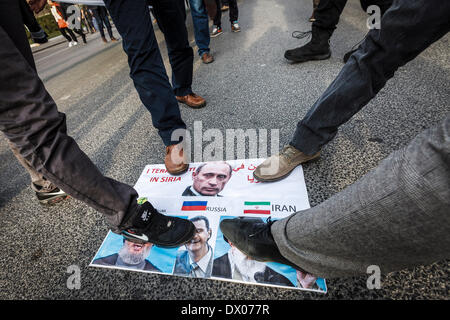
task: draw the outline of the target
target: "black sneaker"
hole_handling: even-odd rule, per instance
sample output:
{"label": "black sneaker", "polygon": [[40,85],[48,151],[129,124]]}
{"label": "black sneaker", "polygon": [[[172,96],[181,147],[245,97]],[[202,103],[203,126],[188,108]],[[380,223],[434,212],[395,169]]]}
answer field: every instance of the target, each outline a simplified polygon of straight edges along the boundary
{"label": "black sneaker", "polygon": [[41,204],[53,204],[59,202],[68,198],[69,196],[62,190],[56,187],[50,190],[46,189],[35,184],[33,184],[34,186],[35,193],[38,200]]}
{"label": "black sneaker", "polygon": [[274,240],[270,229],[273,221],[269,218],[265,224],[261,218],[249,218],[240,217],[233,219],[225,219],[221,221],[220,228],[224,236],[237,248],[248,256],[255,260],[265,262],[275,262],[288,265],[298,270],[303,271],[302,269],[282,256]]}
{"label": "black sneaker", "polygon": [[161,214],[147,201],[138,205],[137,209],[129,219],[127,219],[127,224],[131,224],[131,227],[121,231],[122,235],[130,241],[139,242],[150,242],[157,246],[170,248],[180,246],[191,240],[194,237],[196,229],[193,223],[188,220]]}

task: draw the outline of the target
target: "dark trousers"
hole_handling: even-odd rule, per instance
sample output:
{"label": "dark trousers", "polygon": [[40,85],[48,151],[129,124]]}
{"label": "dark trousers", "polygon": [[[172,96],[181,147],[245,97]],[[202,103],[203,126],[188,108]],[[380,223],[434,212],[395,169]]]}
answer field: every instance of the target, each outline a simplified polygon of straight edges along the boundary
{"label": "dark trousers", "polygon": [[17,0],[2,0],[0,4],[0,84],[0,129],[26,160],[41,174],[73,197],[86,203],[105,215],[106,220],[113,230],[117,231],[124,217],[135,210],[136,206],[137,193],[132,187],[101,175],[101,173],[71,137],[67,135],[65,115],[59,112],[54,101],[46,90],[35,69],[31,50],[26,37],[19,6]]}
{"label": "dark trousers", "polygon": [[[238,11],[237,0],[228,0],[229,12],[229,20],[231,23],[238,20]],[[222,13],[221,9],[222,5],[221,0],[216,0],[217,10],[216,15],[213,20],[214,25],[221,27],[221,21]]]}
{"label": "dark trousers", "polygon": [[447,33],[450,29],[450,2],[437,0],[394,0],[393,4],[383,15],[381,21],[381,28],[370,30],[357,51],[353,54],[335,79],[311,108],[306,115],[298,124],[293,138],[290,144],[309,155],[316,153],[324,145],[334,138],[340,125],[346,122],[372,99],[384,86],[388,79],[392,78],[397,69],[413,59],[429,46]]}
{"label": "dark trousers", "polygon": [[101,37],[105,37],[104,28],[103,30],[103,25],[105,26],[110,37],[111,38],[113,37],[112,28],[108,18],[108,13],[105,8],[106,7],[100,6],[99,5],[96,9],[92,9],[93,14],[98,23],[99,31],[101,35]]}
{"label": "dark trousers", "polygon": [[[321,29],[325,30],[329,32],[330,36],[336,28],[339,21],[340,16],[348,0],[320,0],[318,7],[315,9],[314,14],[315,20],[312,25]],[[381,12],[382,16],[386,10],[392,5],[393,0],[360,0],[361,6],[365,12],[370,5],[376,5],[380,7]]]}
{"label": "dark trousers", "polygon": [[123,47],[128,56],[128,61],[130,68],[130,74],[141,100],[150,112],[152,116],[153,125],[157,128],[162,139],[166,146],[178,141],[171,141],[171,134],[175,129],[187,128],[181,118],[179,107],[174,95],[183,96],[192,93],[193,57],[193,50],[189,45],[185,23],[185,14],[183,0],[158,0],[153,4],[154,12],[160,28],[164,34],[168,51],[169,58],[172,69],[172,88],[169,82],[154,32],[147,2],[143,0],[105,0],[106,6],[123,41]]}

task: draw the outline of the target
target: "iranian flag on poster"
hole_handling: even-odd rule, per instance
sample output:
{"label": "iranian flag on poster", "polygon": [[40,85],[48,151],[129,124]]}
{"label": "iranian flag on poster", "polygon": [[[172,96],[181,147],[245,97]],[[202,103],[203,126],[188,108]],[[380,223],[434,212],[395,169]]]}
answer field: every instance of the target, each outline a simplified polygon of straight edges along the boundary
{"label": "iranian flag on poster", "polygon": [[266,214],[270,215],[271,213],[271,203],[267,201],[257,201],[259,202],[251,201],[245,201],[244,204],[244,214]]}

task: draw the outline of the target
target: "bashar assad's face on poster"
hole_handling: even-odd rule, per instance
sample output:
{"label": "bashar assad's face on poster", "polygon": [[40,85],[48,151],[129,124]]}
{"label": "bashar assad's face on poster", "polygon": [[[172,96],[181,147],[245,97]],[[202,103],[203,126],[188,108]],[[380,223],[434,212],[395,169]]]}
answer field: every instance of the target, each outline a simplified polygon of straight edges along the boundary
{"label": "bashar assad's face on poster", "polygon": [[226,162],[212,162],[204,165],[199,172],[194,172],[192,176],[193,178],[193,187],[196,191],[205,196],[213,196],[217,195],[221,191],[222,191],[226,184],[229,180],[231,176],[231,172],[230,167]]}

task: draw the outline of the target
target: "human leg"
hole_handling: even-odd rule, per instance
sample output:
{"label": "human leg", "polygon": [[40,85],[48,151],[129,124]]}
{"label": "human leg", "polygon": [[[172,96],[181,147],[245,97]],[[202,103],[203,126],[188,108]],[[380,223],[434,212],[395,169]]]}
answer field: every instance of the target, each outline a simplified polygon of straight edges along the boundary
{"label": "human leg", "polygon": [[[0,75],[0,129],[28,163],[38,172],[75,198],[81,200],[103,214],[112,231],[123,234],[129,239],[149,242],[169,247],[181,245],[195,236],[195,226],[188,220],[162,215],[153,208],[149,202],[137,203],[137,192],[130,186],[103,176],[86,155],[81,151],[76,143],[67,133],[64,114],[58,112],[55,104],[35,71],[24,58],[3,28],[4,21],[0,20],[0,67],[2,71]],[[20,18],[12,12],[11,19]]]}
{"label": "human leg", "polygon": [[0,66],[2,70],[0,77],[0,129],[18,150],[23,158],[37,171],[57,186],[75,198],[85,202],[100,212],[105,214],[106,219],[112,228],[117,228],[126,214],[136,209],[137,192],[129,186],[103,176],[89,159],[79,148],[75,141],[66,134],[65,114],[59,113],[53,100],[48,93],[32,67],[26,62],[2,27],[0,20],[0,36],[2,45],[0,49]]}
{"label": "human leg", "polygon": [[222,10],[218,9],[221,8],[221,0],[215,0],[216,2],[217,9],[216,14],[213,19],[213,22],[216,27],[220,29],[221,28],[221,24]]}
{"label": "human leg", "polygon": [[416,57],[420,53],[450,30],[450,22],[443,16],[450,13],[450,4],[423,0],[412,2],[404,0],[397,0],[381,19],[382,28],[378,30],[371,30],[364,41],[335,79],[309,111],[302,121],[298,123],[291,145],[309,155],[319,151],[321,147],[333,139],[337,132],[339,126],[347,121],[373,98],[392,76],[397,69]]}
{"label": "human leg", "polygon": [[293,37],[301,39],[311,36],[311,40],[305,45],[285,51],[284,57],[289,60],[295,62],[304,62],[312,60],[321,60],[328,59],[331,55],[329,41],[339,21],[340,16],[348,0],[321,0],[314,12],[315,21],[313,22],[311,31],[305,32],[296,31],[293,33]]}
{"label": "human leg", "polygon": [[130,68],[130,75],[142,102],[152,115],[153,126],[154,125],[166,146],[172,145],[171,137],[173,130],[186,128],[181,116],[178,104],[174,96],[163,62],[154,33],[146,1],[142,0],[106,0],[105,3],[112,18],[123,40],[123,47],[128,56],[128,61]]}
{"label": "human leg", "polygon": [[100,33],[102,39],[106,40],[103,25],[103,21],[99,13],[98,9],[92,9],[92,12],[95,19],[95,21],[97,24],[97,28]]}

